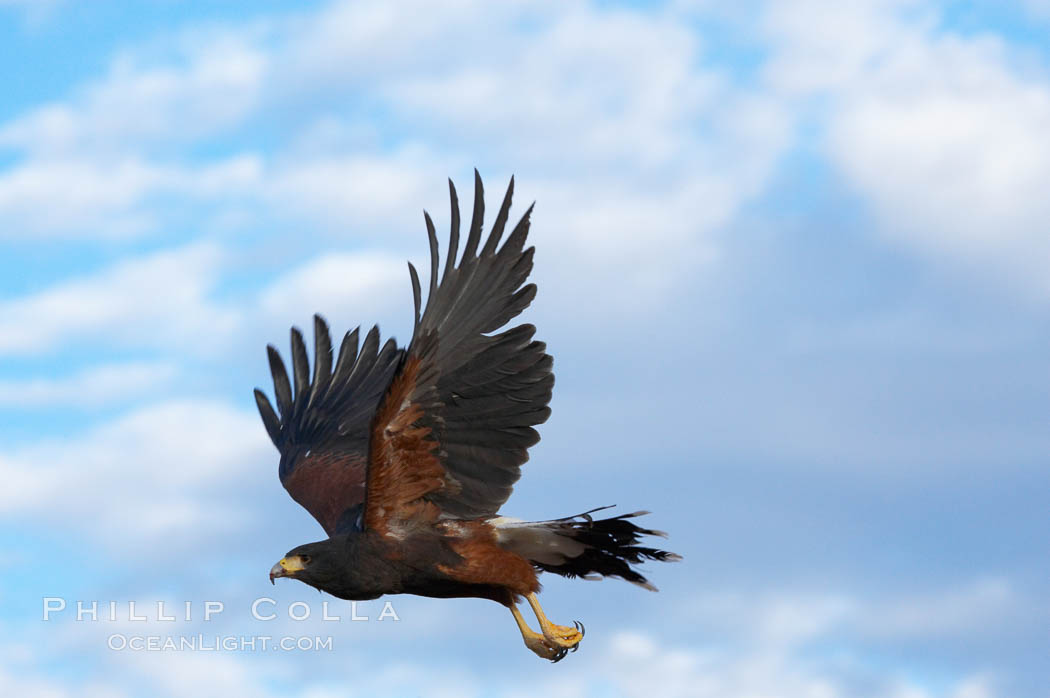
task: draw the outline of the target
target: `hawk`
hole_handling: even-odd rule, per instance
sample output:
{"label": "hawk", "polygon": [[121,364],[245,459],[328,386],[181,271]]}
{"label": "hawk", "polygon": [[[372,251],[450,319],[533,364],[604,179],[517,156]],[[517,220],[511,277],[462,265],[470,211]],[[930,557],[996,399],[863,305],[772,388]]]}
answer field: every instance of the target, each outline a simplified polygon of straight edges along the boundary
{"label": "hawk", "polygon": [[[291,549],[270,571],[270,578],[291,577],[342,599],[369,600],[390,593],[440,598],[473,597],[493,600],[509,608],[529,650],[555,662],[577,648],[585,632],[581,623],[563,627],[548,620],[537,598],[540,572],[587,578],[618,577],[651,590],[656,590],[633,566],[646,560],[673,561],[680,556],[640,544],[641,537],[666,535],[634,524],[641,511],[608,518],[593,517],[601,508],[556,520],[528,521],[498,515],[539,436],[535,427],[547,420],[554,381],[552,359],[530,323],[503,329],[533,301],[537,286],[526,282],[532,268],[534,247],[525,248],[532,209],[531,205],[504,240],[515,182],[512,178],[489,234],[483,239],[484,196],[481,179],[476,170],[472,220],[460,255],[460,205],[450,179],[451,217],[449,244],[442,270],[434,224],[424,211],[430,251],[430,274],[425,307],[417,270],[408,263],[415,309],[413,335],[406,348],[389,339],[382,343],[376,326],[360,337],[359,328],[345,334],[335,357],[326,321],[314,315],[314,355],[312,372],[301,330],[291,329],[291,378],[276,348],[267,346],[277,410],[261,390],[254,391],[264,426],[280,453],[279,478],[288,493],[320,523],[328,538]],[[532,608],[541,632],[531,630],[517,606],[524,599]]]}

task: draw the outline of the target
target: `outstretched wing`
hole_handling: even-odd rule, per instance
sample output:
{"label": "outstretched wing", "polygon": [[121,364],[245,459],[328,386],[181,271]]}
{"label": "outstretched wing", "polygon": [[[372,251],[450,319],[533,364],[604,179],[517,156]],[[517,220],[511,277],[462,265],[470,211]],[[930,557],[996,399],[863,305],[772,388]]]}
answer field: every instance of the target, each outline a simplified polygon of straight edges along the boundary
{"label": "outstretched wing", "polygon": [[291,329],[292,385],[278,351],[270,344],[268,352],[279,416],[262,390],[255,389],[256,401],[267,432],[280,453],[279,478],[291,497],[308,510],[330,536],[362,525],[371,422],[404,353],[391,338],[380,349],[378,328],[374,327],[368,332],[358,352],[359,328],[345,334],[333,371],[333,354],[328,325],[319,315],[314,315],[315,353],[312,380],[302,333],[296,328]]}
{"label": "outstretched wing", "polygon": [[456,191],[450,180],[451,222],[449,250],[439,282],[437,240],[432,220],[425,214],[429,237],[431,275],[426,307],[420,315],[421,290],[417,271],[409,264],[415,303],[415,326],[411,342],[372,425],[364,527],[386,532],[409,519],[470,518],[495,514],[508,497],[528,456],[527,449],[540,439],[534,427],[548,419],[553,384],[552,361],[542,342],[532,340],[536,329],[529,323],[496,333],[529,305],[537,292],[534,284],[523,285],[531,270],[534,248],[523,249],[529,228],[530,206],[501,247],[500,242],[507,222],[513,189],[512,179],[492,229],[480,251],[484,207],[482,182],[475,170],[475,199],[472,219],[462,256],[457,264],[460,219]]}

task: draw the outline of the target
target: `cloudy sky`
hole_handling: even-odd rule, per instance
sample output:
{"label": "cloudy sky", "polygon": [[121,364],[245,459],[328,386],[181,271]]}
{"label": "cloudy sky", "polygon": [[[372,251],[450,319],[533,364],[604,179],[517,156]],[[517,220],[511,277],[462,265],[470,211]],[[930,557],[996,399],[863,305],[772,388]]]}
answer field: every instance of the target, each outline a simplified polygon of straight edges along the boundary
{"label": "cloudy sky", "polygon": [[[6,694],[36,696],[471,696],[879,698],[1023,698],[1045,696],[1050,598],[1048,348],[1050,340],[1050,3],[879,1],[629,2],[572,0],[403,2],[0,0],[0,503],[5,574],[0,579],[0,681]],[[406,259],[425,259],[424,207],[447,227],[449,176],[468,200],[473,167],[485,177],[491,211],[513,173],[518,212],[533,200],[538,298],[528,313],[555,357],[554,413],[505,513],[526,518],[558,517],[607,503],[647,509],[685,561],[649,569],[659,595],[621,583],[547,580],[544,601],[555,621],[584,620],[589,632],[579,652],[552,667],[526,651],[507,611],[489,602],[392,598],[399,620],[380,619],[381,602],[360,604],[367,621],[322,620],[319,595],[299,583],[267,584],[268,567],[290,547],[321,537],[319,526],[284,494],[250,389],[269,386],[264,347],[321,311],[337,331],[376,322],[403,342],[412,326]],[[333,636],[331,651],[145,651],[110,649],[112,636]],[[270,595],[276,620],[253,619],[251,600]],[[75,601],[99,601],[98,621],[76,620]],[[68,609],[42,621],[43,597],[67,598]],[[305,622],[287,617],[296,600],[313,609]],[[158,619],[157,600],[178,611],[175,622]],[[211,621],[202,620],[205,601],[225,604]],[[129,600],[150,620],[130,620]]]}

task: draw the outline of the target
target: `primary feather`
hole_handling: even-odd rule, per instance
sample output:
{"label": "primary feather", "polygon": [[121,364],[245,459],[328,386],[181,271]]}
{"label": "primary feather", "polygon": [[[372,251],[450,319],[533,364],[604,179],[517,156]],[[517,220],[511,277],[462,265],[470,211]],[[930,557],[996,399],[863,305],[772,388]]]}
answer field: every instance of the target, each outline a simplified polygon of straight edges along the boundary
{"label": "primary feather", "polygon": [[[333,369],[329,327],[319,315],[314,318],[314,357],[312,377],[302,333],[294,327],[291,336],[291,378],[276,348],[268,347],[277,412],[259,389],[254,393],[266,431],[281,453],[280,478],[287,491],[319,521],[329,535],[371,520],[376,525],[386,517],[413,515],[470,518],[495,514],[510,494],[538,434],[533,427],[547,420],[553,384],[552,360],[528,323],[499,331],[531,303],[537,288],[525,282],[532,268],[533,248],[525,249],[531,206],[501,246],[513,195],[513,178],[481,252],[485,194],[477,172],[471,220],[462,254],[458,255],[460,216],[457,192],[450,180],[451,220],[448,251],[442,269],[436,232],[429,214],[425,214],[430,250],[430,276],[425,307],[417,270],[409,263],[414,310],[413,336],[406,350],[389,339],[380,350],[379,328],[370,329],[358,353],[359,330],[346,334]],[[392,423],[421,435],[414,441],[396,441],[388,436]],[[367,502],[386,502],[382,516],[359,517]]]}

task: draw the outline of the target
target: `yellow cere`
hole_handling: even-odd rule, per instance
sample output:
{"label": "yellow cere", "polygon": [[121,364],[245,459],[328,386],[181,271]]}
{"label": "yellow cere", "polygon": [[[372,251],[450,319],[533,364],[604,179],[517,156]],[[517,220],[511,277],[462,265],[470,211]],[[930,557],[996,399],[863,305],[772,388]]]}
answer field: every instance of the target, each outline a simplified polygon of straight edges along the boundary
{"label": "yellow cere", "polygon": [[283,558],[279,561],[279,565],[285,570],[290,572],[299,571],[305,569],[305,566],[299,556],[294,556],[287,558]]}

